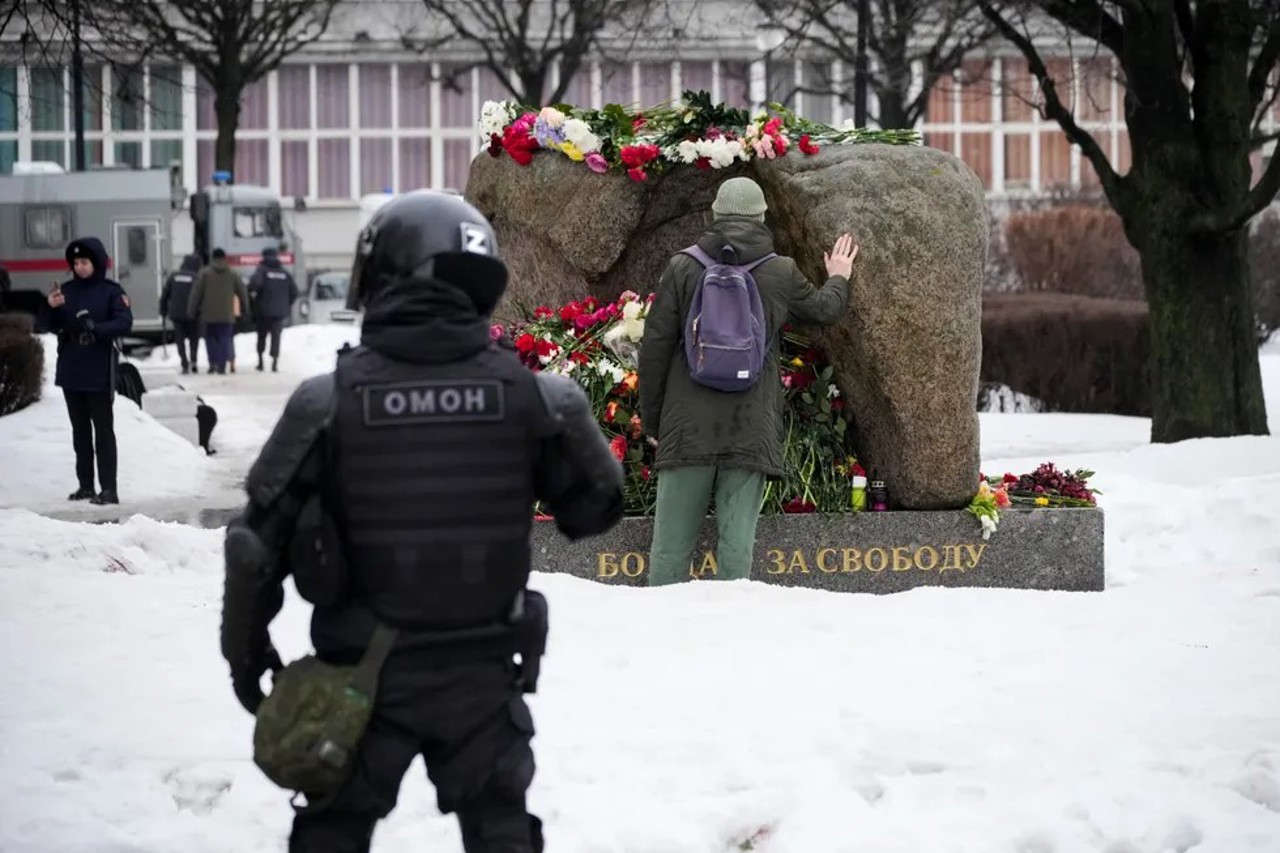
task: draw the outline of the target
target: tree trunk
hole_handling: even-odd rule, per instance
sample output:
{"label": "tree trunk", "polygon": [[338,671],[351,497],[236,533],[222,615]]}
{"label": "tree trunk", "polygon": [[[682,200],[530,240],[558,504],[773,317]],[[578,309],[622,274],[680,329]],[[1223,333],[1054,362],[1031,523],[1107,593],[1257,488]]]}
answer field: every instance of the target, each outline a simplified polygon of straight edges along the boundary
{"label": "tree trunk", "polygon": [[1150,357],[1149,362],[1153,442],[1172,442],[1194,438],[1268,433],[1247,257],[1247,233],[1243,231],[1204,238],[1189,237],[1173,229],[1158,229],[1141,247],[1142,270],[1149,306]]}
{"label": "tree trunk", "polygon": [[235,171],[236,134],[240,112],[240,99],[241,91],[237,88],[233,90],[227,86],[215,87],[215,114],[217,125],[217,135],[215,145],[215,169],[232,172],[233,182],[237,177]]}
{"label": "tree trunk", "polygon": [[908,100],[905,90],[899,91],[888,89],[879,89],[877,92],[878,110],[877,118],[881,129],[911,129],[914,123],[909,113]]}

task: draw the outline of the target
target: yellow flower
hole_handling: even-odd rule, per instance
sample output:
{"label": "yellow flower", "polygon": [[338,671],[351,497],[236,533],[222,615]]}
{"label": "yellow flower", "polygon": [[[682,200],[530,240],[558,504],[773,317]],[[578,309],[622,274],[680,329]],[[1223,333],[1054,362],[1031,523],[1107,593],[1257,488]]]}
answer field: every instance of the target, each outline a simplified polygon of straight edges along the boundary
{"label": "yellow flower", "polygon": [[794,366],[799,367],[805,366],[803,360],[798,357],[794,357],[790,363]]}
{"label": "yellow flower", "polygon": [[584,160],[585,155],[574,143],[566,141],[560,145],[560,150],[573,161],[580,162]]}
{"label": "yellow flower", "polygon": [[1049,499],[1046,497],[1041,496],[1041,497],[1036,498],[1034,502],[1036,506],[1049,506]]}

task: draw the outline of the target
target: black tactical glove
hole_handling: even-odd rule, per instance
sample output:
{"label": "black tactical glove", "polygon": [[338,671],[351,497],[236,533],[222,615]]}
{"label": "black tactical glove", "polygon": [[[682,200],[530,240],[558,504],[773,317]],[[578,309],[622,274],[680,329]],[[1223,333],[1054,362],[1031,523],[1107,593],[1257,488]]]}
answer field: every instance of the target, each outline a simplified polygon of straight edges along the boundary
{"label": "black tactical glove", "polygon": [[77,338],[79,343],[83,345],[87,345],[93,343],[95,339],[95,332],[96,324],[85,308],[76,313],[75,318],[79,329]]}
{"label": "black tactical glove", "polygon": [[231,674],[234,692],[241,705],[251,714],[255,714],[264,697],[260,683],[262,675],[268,670],[275,672],[282,670],[284,665],[275,649],[268,640],[264,645],[262,653],[255,656],[241,667],[233,667]]}

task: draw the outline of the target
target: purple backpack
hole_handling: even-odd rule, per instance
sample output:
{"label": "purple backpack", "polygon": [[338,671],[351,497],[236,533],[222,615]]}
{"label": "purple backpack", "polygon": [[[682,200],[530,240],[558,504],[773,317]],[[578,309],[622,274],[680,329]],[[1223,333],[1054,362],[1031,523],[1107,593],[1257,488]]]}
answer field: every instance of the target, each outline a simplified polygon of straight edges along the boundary
{"label": "purple backpack", "polygon": [[747,265],[737,264],[734,250],[728,245],[721,250],[721,260],[717,261],[696,245],[681,251],[702,263],[704,270],[695,291],[684,331],[685,351],[692,379],[700,384],[720,391],[733,392],[747,390],[756,384],[763,370],[767,350],[764,312],[757,285],[751,270],[777,255],[771,252]]}

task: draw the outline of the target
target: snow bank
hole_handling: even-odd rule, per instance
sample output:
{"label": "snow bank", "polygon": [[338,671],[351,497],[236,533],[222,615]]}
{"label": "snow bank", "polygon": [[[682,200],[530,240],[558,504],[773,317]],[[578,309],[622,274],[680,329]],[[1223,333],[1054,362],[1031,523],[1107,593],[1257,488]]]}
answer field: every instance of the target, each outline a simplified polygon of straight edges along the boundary
{"label": "snow bank", "polygon": [[[56,338],[49,334],[40,337],[45,349],[46,364],[42,400],[19,412],[0,418],[0,507],[19,507],[91,516],[104,511],[85,502],[69,503],[65,497],[77,488],[71,430],[61,389],[55,386]],[[125,397],[117,395],[113,408],[118,449],[119,491],[124,507],[154,506],[159,502],[208,492],[220,488],[218,471],[201,450],[166,428]]]}
{"label": "snow bank", "polygon": [[[303,324],[282,329],[280,368],[281,373],[300,378],[305,378],[331,370],[335,363],[336,353],[345,343],[358,344],[361,327],[349,324]],[[211,382],[223,387],[232,383],[241,375],[255,374],[257,336],[254,331],[233,336],[238,373],[207,377]],[[180,359],[174,346],[158,347],[137,361],[152,370],[160,366],[170,366],[176,371],[180,370]],[[206,350],[202,339],[198,352],[198,362],[203,372],[208,366]],[[185,375],[181,381],[188,382],[193,378]],[[266,358],[268,372],[270,368],[269,353]],[[197,377],[208,376],[202,372]]]}
{"label": "snow bank", "polygon": [[[1089,594],[924,588],[892,596],[838,595],[745,582],[689,584],[650,590],[603,586],[562,576],[534,577],[551,602],[553,627],[539,696],[533,697],[538,765],[530,805],[546,822],[550,849],[586,853],[1050,853],[1276,853],[1280,848],[1280,509],[1280,438],[1250,437],[1149,446],[1142,419],[1027,414],[982,416],[985,470],[1022,469],[1046,459],[1095,468],[1107,513],[1108,592]],[[17,510],[0,510],[0,674],[9,701],[0,702],[5,772],[0,775],[0,849],[7,851],[283,851],[291,814],[286,794],[273,788],[251,763],[251,718],[236,705],[218,649],[221,534],[136,518],[112,527],[65,523]],[[455,822],[438,814],[419,762],[403,783],[398,807],[374,838],[379,852],[461,849]],[[286,660],[306,653],[308,609],[291,594],[271,633]],[[1280,429],[1280,346],[1263,358],[1272,422]]]}

